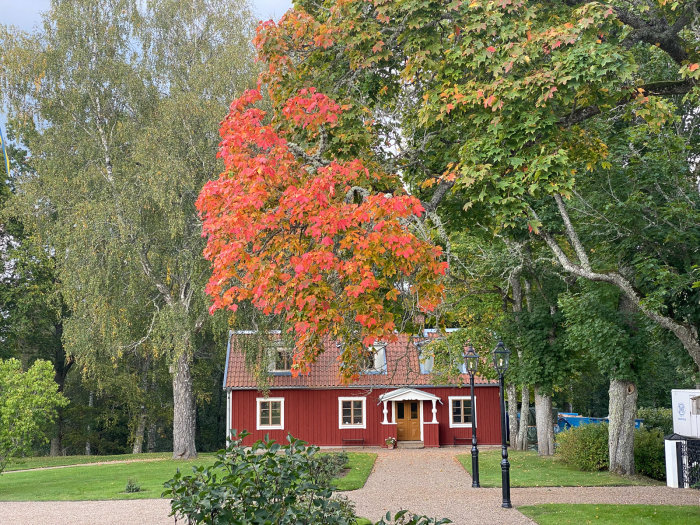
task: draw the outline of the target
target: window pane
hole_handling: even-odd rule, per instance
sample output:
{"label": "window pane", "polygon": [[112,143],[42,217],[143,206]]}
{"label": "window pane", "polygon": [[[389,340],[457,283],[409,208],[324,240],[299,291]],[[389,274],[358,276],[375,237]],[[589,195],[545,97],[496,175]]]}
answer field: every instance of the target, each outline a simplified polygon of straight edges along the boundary
{"label": "window pane", "polygon": [[404,405],[403,403],[399,403],[397,406],[397,419],[404,419]]}
{"label": "window pane", "polygon": [[461,400],[453,400],[452,403],[452,411],[453,423],[462,423],[462,419]]}
{"label": "window pane", "polygon": [[418,403],[416,402],[411,402],[411,419],[418,419]]}
{"label": "window pane", "polygon": [[260,424],[263,425],[269,425],[270,412],[269,409],[269,402],[261,402],[260,405]]}

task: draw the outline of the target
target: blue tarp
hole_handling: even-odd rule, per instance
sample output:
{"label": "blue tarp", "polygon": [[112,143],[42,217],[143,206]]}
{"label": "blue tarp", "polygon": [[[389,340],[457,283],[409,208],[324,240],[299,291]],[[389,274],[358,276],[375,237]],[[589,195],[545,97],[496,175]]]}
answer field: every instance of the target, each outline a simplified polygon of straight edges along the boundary
{"label": "blue tarp", "polygon": [[[576,413],[564,413],[560,412],[558,418],[558,425],[559,431],[563,431],[569,428],[587,424],[606,422],[610,422],[608,418],[598,418],[582,416]],[[643,420],[641,419],[635,419],[635,428],[639,428]]]}

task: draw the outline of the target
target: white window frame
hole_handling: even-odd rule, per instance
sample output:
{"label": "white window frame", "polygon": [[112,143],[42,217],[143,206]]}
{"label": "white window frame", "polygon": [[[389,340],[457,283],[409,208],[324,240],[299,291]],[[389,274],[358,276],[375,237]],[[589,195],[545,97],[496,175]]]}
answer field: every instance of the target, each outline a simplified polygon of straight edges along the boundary
{"label": "white window frame", "polygon": [[291,363],[290,368],[286,369],[277,369],[277,355],[283,351],[289,353],[290,360],[294,359],[293,358],[293,349],[288,347],[283,344],[274,344],[268,347],[270,352],[268,356],[269,362],[268,371],[274,375],[291,375]]}
{"label": "white window frame", "polygon": [[[448,396],[449,418],[449,428],[472,428],[472,423],[454,423],[453,418],[453,400],[461,400],[459,401],[467,400],[471,402],[471,396]],[[477,420],[477,411],[476,407],[477,403],[477,398],[478,397],[474,396],[474,422],[478,421]]]}
{"label": "white window frame", "polygon": [[[284,429],[285,398],[270,398],[256,398],[256,430],[267,430]],[[261,410],[261,402],[280,402],[281,405],[280,410],[281,414],[280,421],[280,425],[262,425],[260,420]]]}
{"label": "white window frame", "polygon": [[[366,429],[366,397],[354,396],[356,397],[338,397],[338,419],[339,429]],[[342,405],[344,401],[362,401],[362,424],[343,424],[342,417]]]}

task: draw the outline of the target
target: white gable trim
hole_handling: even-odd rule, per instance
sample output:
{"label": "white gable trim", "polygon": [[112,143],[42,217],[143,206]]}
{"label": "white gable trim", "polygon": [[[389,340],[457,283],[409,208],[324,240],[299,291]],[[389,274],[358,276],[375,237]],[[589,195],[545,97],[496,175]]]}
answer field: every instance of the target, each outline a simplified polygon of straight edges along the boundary
{"label": "white gable trim", "polygon": [[379,396],[379,402],[392,401],[405,401],[409,400],[428,401],[433,401],[442,403],[440,397],[430,393],[416,389],[404,387],[386,393]]}

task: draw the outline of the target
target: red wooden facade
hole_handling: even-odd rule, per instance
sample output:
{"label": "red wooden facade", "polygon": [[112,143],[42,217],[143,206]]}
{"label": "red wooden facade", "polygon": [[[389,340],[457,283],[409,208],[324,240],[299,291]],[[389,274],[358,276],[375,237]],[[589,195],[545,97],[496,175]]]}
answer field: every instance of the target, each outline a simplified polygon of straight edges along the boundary
{"label": "red wooden facade", "polygon": [[[239,345],[247,333],[232,333],[229,342],[224,383],[227,394],[227,428],[252,433],[245,443],[251,443],[267,435],[279,442],[285,442],[288,434],[318,446],[339,446],[350,445],[383,446],[388,437],[422,442],[427,447],[470,443],[471,433],[469,376],[461,372],[451,378],[452,386],[438,386],[442,381],[434,377],[426,363],[431,361],[411,336],[399,335],[397,341],[382,345],[376,352],[373,368],[360,375],[355,383],[344,386],[339,376],[339,348],[333,341],[326,341],[324,350],[307,375],[291,376],[286,359],[274,359],[281,345],[274,340],[269,344],[269,393],[267,398],[258,390],[256,381],[246,368],[243,354]],[[475,385],[477,437],[480,444],[500,444],[499,396],[497,383],[476,376]],[[413,409],[418,411],[420,424],[418,429]],[[362,409],[350,415],[350,405]],[[453,409],[461,414],[454,416]]]}
{"label": "red wooden facade", "polygon": [[[270,390],[269,399],[284,398],[283,416],[284,428],[277,430],[256,430],[257,416],[257,399],[264,397],[258,390],[230,390],[230,429],[246,430],[252,434],[245,443],[251,443],[267,435],[279,442],[285,442],[288,434],[313,444],[321,446],[337,446],[359,444],[370,446],[384,446],[384,440],[390,435],[396,436],[396,424],[383,425],[383,405],[378,397],[392,389],[341,389],[292,389]],[[439,446],[471,443],[465,438],[471,438],[471,428],[450,428],[450,396],[470,396],[469,387],[418,387],[419,390],[439,397],[443,403],[436,403],[438,425],[432,424],[432,402],[420,401],[421,406],[423,442],[427,446]],[[499,405],[498,386],[480,385],[475,388],[477,435],[479,444],[499,444],[501,440],[499,418]],[[339,423],[339,397],[366,397],[366,428],[341,429]],[[358,439],[363,441],[342,441]]]}

